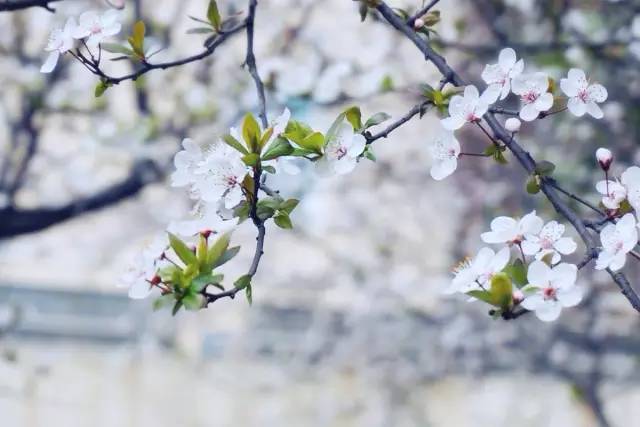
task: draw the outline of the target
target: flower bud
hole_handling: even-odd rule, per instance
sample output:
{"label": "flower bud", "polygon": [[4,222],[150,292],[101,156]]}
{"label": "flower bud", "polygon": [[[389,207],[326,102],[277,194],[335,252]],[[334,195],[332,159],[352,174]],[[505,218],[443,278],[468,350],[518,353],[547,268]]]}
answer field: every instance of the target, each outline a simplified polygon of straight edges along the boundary
{"label": "flower bud", "polygon": [[424,20],[420,18],[419,18],[414,21],[414,29],[418,30],[418,29],[422,28],[425,24]]}
{"label": "flower bud", "polygon": [[520,304],[524,299],[524,295],[522,291],[518,289],[516,289],[515,291],[514,289],[512,296],[514,304]]}
{"label": "flower bud", "polygon": [[208,239],[211,234],[212,234],[212,230],[208,229],[204,230],[203,230],[199,233],[206,239]]}
{"label": "flower bud", "polygon": [[611,164],[613,160],[613,156],[611,151],[605,148],[598,148],[596,152],[596,158],[601,167],[604,171],[608,171]]}
{"label": "flower bud", "polygon": [[151,284],[153,285],[157,285],[161,283],[161,278],[157,275],[155,275],[150,281]]}
{"label": "flower bud", "polygon": [[505,123],[505,127],[509,132],[513,132],[514,133],[519,131],[521,126],[521,121],[518,119],[514,117],[507,119]]}

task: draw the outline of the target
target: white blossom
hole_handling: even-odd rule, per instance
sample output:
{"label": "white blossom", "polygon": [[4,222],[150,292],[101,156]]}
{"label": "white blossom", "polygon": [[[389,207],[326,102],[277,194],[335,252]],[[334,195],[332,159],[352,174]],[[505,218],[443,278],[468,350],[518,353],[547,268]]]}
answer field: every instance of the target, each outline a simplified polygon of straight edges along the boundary
{"label": "white blossom", "polygon": [[457,292],[466,293],[474,290],[487,289],[490,287],[491,279],[494,275],[502,271],[506,266],[510,258],[510,253],[509,248],[504,248],[497,253],[490,248],[485,247],[479,250],[476,256],[470,260],[466,260],[457,267],[454,272],[455,276],[448,288],[443,291],[447,294],[452,294]]}
{"label": "white blossom", "polygon": [[194,187],[203,201],[208,202],[216,203],[222,199],[224,200],[225,207],[230,208],[235,206],[243,199],[242,182],[248,170],[246,165],[242,160],[238,151],[228,146],[222,141],[218,141],[205,155],[204,160],[199,163],[195,171],[196,179],[194,183]]}
{"label": "white blossom", "polygon": [[121,24],[118,20],[119,16],[119,12],[113,8],[101,14],[94,11],[88,11],[81,14],[79,18],[79,24],[72,35],[77,39],[86,39],[87,46],[94,48],[107,37],[115,35],[119,33],[121,29]]}
{"label": "white blossom", "polygon": [[521,121],[514,117],[510,117],[512,118],[508,118],[505,122],[505,129],[509,131],[510,132],[514,132],[514,133],[519,131],[521,126]]}
{"label": "white blossom", "polygon": [[40,72],[45,73],[49,73],[53,71],[59,59],[60,55],[65,53],[73,48],[74,44],[73,32],[75,31],[77,25],[75,20],[72,16],[66,22],[63,28],[54,29],[50,34],[47,45],[44,50],[49,52],[47,58],[41,67]]}
{"label": "white blossom", "polygon": [[[229,211],[222,200],[218,203],[213,203],[199,202],[191,213],[194,218],[190,219],[171,222],[166,230],[171,233],[186,237],[190,237],[204,231],[210,231],[216,233],[223,233],[232,230],[237,224],[237,219],[228,219],[229,217]],[[231,218],[233,214],[231,211]]]}
{"label": "white blossom", "polygon": [[529,284],[523,288],[525,299],[520,303],[523,307],[534,312],[539,319],[547,322],[556,320],[559,316],[563,307],[574,307],[582,300],[583,294],[582,288],[576,286],[577,272],[577,265],[562,263],[552,268],[542,261],[534,261],[529,265],[527,276]]}
{"label": "white blossom", "polygon": [[539,114],[550,109],[553,104],[553,95],[547,92],[549,84],[548,77],[545,73],[538,72],[530,74],[522,74],[515,77],[512,82],[512,89],[515,94],[519,95],[524,105],[519,114],[520,118],[525,121],[532,121],[538,118]]}
{"label": "white blossom", "polygon": [[348,123],[343,123],[338,126],[335,133],[329,137],[325,144],[323,156],[316,163],[316,168],[319,173],[323,175],[336,174],[345,174],[349,173],[355,168],[358,158],[364,150],[366,145],[366,141],[363,135],[354,132],[353,128]]}
{"label": "white blossom", "polygon": [[119,286],[128,288],[128,294],[131,299],[144,299],[150,295],[153,287],[151,282],[156,275],[164,254],[168,247],[167,237],[164,233],[159,235],[139,253],[136,256],[128,267],[124,274],[120,277]]}
{"label": "white blossom", "polygon": [[629,213],[621,218],[616,224],[609,224],[603,228],[600,234],[602,249],[596,261],[595,269],[602,270],[608,268],[614,271],[620,270],[625,265],[626,259],[626,254],[632,250],[638,242],[638,231],[635,217]]}
{"label": "white blossom", "polygon": [[569,70],[567,78],[561,79],[560,84],[561,89],[569,98],[567,104],[569,111],[576,116],[580,117],[587,113],[595,118],[599,119],[603,117],[603,112],[597,104],[606,101],[608,94],[606,88],[599,84],[589,84],[584,73],[581,69],[574,68]]}
{"label": "white blossom", "polygon": [[620,181],[606,180],[601,181],[596,184],[596,190],[603,195],[602,202],[605,207],[612,210],[618,209],[623,201],[628,200],[631,206],[638,212],[640,212],[640,167],[633,166],[624,171],[620,177]]}
{"label": "white blossom", "polygon": [[177,153],[174,158],[174,165],[176,170],[171,174],[171,185],[174,187],[182,187],[191,185],[195,182],[196,178],[195,172],[199,165],[204,159],[204,154],[200,146],[191,139],[189,138],[185,138],[182,143],[183,150]]}
{"label": "white blossom", "polygon": [[458,129],[466,123],[471,123],[478,122],[488,110],[491,100],[492,94],[486,91],[481,96],[475,86],[470,85],[465,87],[463,95],[456,95],[452,97],[449,106],[449,114],[450,116],[441,120],[442,125],[445,129],[453,131]]}
{"label": "white blossom", "polygon": [[441,180],[452,174],[457,169],[457,161],[461,150],[460,145],[453,132],[449,131],[443,130],[432,144],[429,145],[428,149],[433,161],[430,172],[431,176],[436,180]]}
{"label": "white blossom", "polygon": [[563,237],[565,230],[565,226],[555,221],[551,221],[543,226],[539,233],[535,234],[529,234],[525,235],[525,239],[522,243],[523,251],[525,255],[535,255],[536,260],[541,260],[548,255],[551,255],[551,263],[556,264],[561,260],[561,255],[568,255],[574,252],[578,248],[576,243],[571,237]]}
{"label": "white blossom", "polygon": [[[282,133],[284,133],[291,117],[290,109],[285,108],[282,114],[274,119],[270,124],[270,127],[274,130],[270,138],[265,145],[265,152],[269,147]],[[295,160],[287,156],[282,156],[277,158],[274,162],[268,161],[263,164],[275,166],[276,173],[284,172],[285,174],[292,175],[300,174],[301,170],[296,163]]]}
{"label": "white blossom", "polygon": [[608,171],[613,160],[613,156],[612,152],[608,149],[601,147],[596,150],[595,156],[599,164],[603,170]]}
{"label": "white blossom", "polygon": [[526,235],[537,235],[541,230],[543,226],[543,222],[541,218],[536,215],[536,211],[533,211],[518,220],[510,217],[503,216],[495,218],[490,225],[492,231],[482,233],[481,238],[485,243],[492,244],[498,244],[505,243],[509,245],[516,244],[520,244],[524,239]]}
{"label": "white blossom", "polygon": [[511,80],[521,74],[524,68],[524,63],[522,59],[517,60],[516,53],[512,48],[506,48],[501,50],[497,64],[486,65],[481,75],[483,80],[487,83],[488,87],[487,91],[492,94],[491,98],[493,103],[498,99],[505,99],[509,94],[511,90]]}

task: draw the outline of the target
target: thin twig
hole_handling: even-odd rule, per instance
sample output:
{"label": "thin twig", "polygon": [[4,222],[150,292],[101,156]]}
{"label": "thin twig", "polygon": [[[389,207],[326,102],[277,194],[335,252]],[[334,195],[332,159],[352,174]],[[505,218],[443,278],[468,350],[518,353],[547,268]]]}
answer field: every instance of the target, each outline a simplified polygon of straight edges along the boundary
{"label": "thin twig", "polygon": [[415,21],[420,18],[422,17],[429,12],[431,8],[435,6],[440,0],[433,0],[425,6],[420,9],[413,15],[407,20],[407,25],[410,27],[414,27]]}

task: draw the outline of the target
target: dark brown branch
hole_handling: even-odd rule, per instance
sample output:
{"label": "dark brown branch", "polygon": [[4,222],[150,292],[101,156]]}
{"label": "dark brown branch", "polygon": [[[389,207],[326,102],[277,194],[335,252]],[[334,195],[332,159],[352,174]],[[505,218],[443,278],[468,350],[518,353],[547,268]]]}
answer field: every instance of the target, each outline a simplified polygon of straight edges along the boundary
{"label": "dark brown branch", "polygon": [[34,7],[41,7],[51,12],[55,12],[55,10],[49,3],[59,2],[63,0],[5,0],[0,2],[0,12],[21,10]]}
{"label": "dark brown branch", "polygon": [[419,114],[424,114],[428,106],[432,105],[432,101],[423,101],[415,106],[404,115],[381,131],[375,134],[370,134],[369,132],[365,132],[364,135],[366,139],[366,143],[370,144],[377,140],[381,138],[386,138],[390,133],[410,120],[415,116]]}

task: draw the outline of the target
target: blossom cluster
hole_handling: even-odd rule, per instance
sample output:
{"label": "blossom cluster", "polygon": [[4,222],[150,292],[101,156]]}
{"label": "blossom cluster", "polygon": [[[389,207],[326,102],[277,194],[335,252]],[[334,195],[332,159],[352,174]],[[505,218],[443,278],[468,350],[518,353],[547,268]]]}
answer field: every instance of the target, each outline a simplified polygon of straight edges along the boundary
{"label": "blossom cluster", "polygon": [[121,24],[119,21],[120,12],[111,9],[103,13],[98,13],[94,11],[88,11],[81,14],[76,22],[76,17],[69,17],[63,27],[54,29],[50,34],[45,51],[49,52],[47,57],[40,70],[43,73],[51,73],[55,68],[61,55],[62,55],[74,48],[77,40],[81,40],[86,44],[87,48],[95,48],[106,38],[118,34],[121,30]]}
{"label": "blossom cluster", "polygon": [[[518,113],[519,119],[512,117],[506,120],[505,128],[511,132],[519,132],[521,125],[520,120],[530,122],[555,112],[550,112],[555,102],[552,81],[548,75],[542,72],[524,73],[524,61],[517,58],[516,52],[509,47],[500,51],[498,63],[486,65],[481,76],[487,86],[482,93],[473,85],[466,86],[462,94],[452,96],[448,105],[449,116],[441,120],[441,130],[430,148],[432,159],[431,176],[437,180],[441,180],[452,174],[457,168],[458,159],[468,153],[462,152],[459,142],[453,133],[467,124],[475,124],[480,126],[483,117],[497,101],[504,100],[512,93],[520,98],[522,106]],[[582,70],[576,68],[569,70],[567,77],[560,80],[560,87],[566,98],[566,107],[556,112],[566,109],[578,117],[588,114],[598,119],[603,117],[603,113],[598,105],[607,99],[607,90],[598,83],[590,84]]]}

